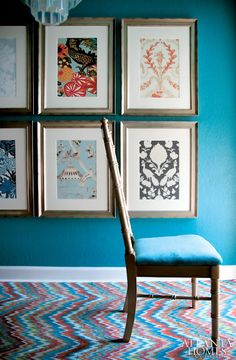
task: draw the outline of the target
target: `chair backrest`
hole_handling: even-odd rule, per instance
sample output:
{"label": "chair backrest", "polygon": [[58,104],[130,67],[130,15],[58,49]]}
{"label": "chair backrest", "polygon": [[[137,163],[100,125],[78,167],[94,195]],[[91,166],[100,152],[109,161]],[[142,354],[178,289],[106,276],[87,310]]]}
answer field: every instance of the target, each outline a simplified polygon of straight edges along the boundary
{"label": "chair backrest", "polygon": [[124,242],[126,251],[129,255],[134,253],[133,246],[134,239],[132,231],[128,212],[124,194],[122,184],[121,177],[119,169],[116,155],[115,148],[109,127],[108,120],[104,118],[101,122],[102,126],[105,147],[109,166],[117,203],[121,225]]}

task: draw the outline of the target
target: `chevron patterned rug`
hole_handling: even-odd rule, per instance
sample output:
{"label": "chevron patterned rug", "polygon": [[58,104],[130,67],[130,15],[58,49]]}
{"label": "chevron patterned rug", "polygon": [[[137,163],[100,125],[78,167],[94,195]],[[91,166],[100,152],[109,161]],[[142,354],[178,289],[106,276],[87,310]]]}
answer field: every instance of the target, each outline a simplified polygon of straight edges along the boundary
{"label": "chevron patterned rug", "polygon": [[[221,305],[220,338],[219,348],[217,354],[213,354],[210,342],[210,303],[205,301],[199,302],[197,309],[190,309],[190,301],[180,300],[175,301],[138,298],[136,318],[131,343],[122,343],[116,340],[122,337],[125,324],[126,314],[121,311],[125,295],[126,283],[0,283],[0,359],[22,360],[35,359],[84,359],[93,360],[108,359],[112,360],[121,359],[140,359],[144,360],[161,359],[236,359],[236,281],[221,281]],[[190,284],[184,281],[168,282],[143,282],[139,284],[139,293],[190,294]],[[209,281],[201,280],[199,284],[200,295],[209,296]]]}

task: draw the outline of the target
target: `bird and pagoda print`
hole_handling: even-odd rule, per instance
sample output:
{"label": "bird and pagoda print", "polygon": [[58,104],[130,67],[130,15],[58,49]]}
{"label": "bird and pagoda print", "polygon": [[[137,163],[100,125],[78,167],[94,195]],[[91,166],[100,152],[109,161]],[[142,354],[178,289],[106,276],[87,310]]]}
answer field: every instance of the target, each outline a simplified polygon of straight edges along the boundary
{"label": "bird and pagoda print", "polygon": [[77,139],[73,140],[57,140],[57,199],[97,199],[97,183],[96,146],[96,140],[81,140]]}
{"label": "bird and pagoda print", "polygon": [[97,38],[58,38],[58,78],[57,95],[61,97],[86,97],[97,96]]}

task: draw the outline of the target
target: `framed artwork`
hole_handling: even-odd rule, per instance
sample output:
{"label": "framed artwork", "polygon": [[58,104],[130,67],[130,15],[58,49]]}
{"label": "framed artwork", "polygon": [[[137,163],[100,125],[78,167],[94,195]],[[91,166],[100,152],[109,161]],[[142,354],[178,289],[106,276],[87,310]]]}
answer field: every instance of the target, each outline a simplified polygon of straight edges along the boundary
{"label": "framed artwork", "polygon": [[32,113],[33,106],[32,97],[33,90],[32,77],[31,52],[32,47],[31,44],[31,34],[32,30],[30,26],[0,26],[0,113],[11,114],[17,113],[18,114],[23,114]]}
{"label": "framed artwork", "polygon": [[63,217],[112,217],[115,213],[112,189],[109,170],[103,142],[102,133],[100,122],[92,121],[75,121],[55,122],[51,121],[38,123],[38,135],[40,139],[38,152],[39,156],[39,180],[40,194],[39,203],[40,207],[39,212],[39,216]]}
{"label": "framed artwork", "polygon": [[41,46],[40,59],[40,75],[41,80],[39,92],[39,113],[46,114],[96,114],[113,113],[113,24],[114,20],[111,18],[72,18],[59,26],[49,26],[41,27],[40,34],[40,42]]}
{"label": "framed artwork", "polygon": [[122,19],[122,114],[139,115],[194,115],[198,113],[197,74],[197,20],[193,19]]}
{"label": "framed artwork", "polygon": [[0,216],[23,216],[32,215],[32,146],[31,148],[32,140],[31,136],[32,132],[32,126],[30,122],[11,122],[0,122]]}
{"label": "framed artwork", "polygon": [[122,174],[124,189],[130,214],[130,216],[137,217],[197,217],[197,122],[135,122],[131,121],[121,123]]}

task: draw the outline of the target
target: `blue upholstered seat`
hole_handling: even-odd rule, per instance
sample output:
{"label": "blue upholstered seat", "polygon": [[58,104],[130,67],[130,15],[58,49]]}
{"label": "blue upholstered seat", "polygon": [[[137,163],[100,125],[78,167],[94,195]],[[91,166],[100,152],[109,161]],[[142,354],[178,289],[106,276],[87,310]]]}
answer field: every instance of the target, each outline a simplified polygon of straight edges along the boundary
{"label": "blue upholstered seat", "polygon": [[137,265],[213,265],[217,265],[222,263],[222,259],[220,255],[210,243],[202,237],[197,235],[181,235],[179,236],[158,237],[148,238],[142,238],[136,239],[134,247],[136,255],[136,261]]}

